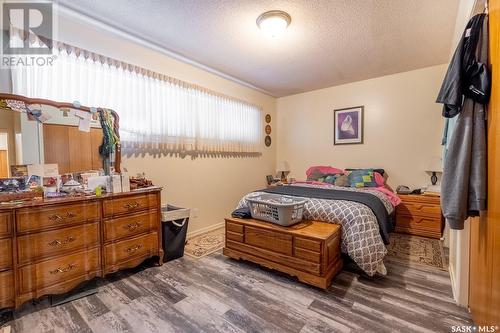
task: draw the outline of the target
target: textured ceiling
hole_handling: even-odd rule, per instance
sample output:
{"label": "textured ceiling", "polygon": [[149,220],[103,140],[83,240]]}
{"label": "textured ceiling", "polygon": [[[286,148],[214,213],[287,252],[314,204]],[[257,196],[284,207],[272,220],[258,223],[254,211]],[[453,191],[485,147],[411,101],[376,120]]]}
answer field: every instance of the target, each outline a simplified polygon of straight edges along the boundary
{"label": "textured ceiling", "polygon": [[[444,63],[448,61],[459,0],[451,0],[215,0],[58,0],[63,6],[100,21],[219,71],[258,87],[275,96],[282,96]],[[255,24],[256,18],[263,12],[274,9],[284,10],[292,16],[292,22],[284,36],[273,40],[265,37]]]}

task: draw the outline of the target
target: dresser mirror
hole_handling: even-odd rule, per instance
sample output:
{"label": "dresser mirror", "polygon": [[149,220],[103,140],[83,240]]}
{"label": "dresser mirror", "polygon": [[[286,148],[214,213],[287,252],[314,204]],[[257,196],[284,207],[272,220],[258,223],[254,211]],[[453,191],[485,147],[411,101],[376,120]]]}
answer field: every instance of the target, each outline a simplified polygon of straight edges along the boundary
{"label": "dresser mirror", "polygon": [[110,149],[109,144],[107,151],[113,151],[108,154],[100,154],[99,149],[103,143],[104,136],[100,116],[104,111],[113,118],[114,126],[112,133],[118,135],[118,116],[114,111],[40,99],[33,99],[17,95],[5,94],[0,94],[0,178],[7,178],[21,175],[29,164],[57,164],[59,173],[63,174],[93,170],[103,170],[107,175],[112,170],[119,172],[121,156],[119,142]]}

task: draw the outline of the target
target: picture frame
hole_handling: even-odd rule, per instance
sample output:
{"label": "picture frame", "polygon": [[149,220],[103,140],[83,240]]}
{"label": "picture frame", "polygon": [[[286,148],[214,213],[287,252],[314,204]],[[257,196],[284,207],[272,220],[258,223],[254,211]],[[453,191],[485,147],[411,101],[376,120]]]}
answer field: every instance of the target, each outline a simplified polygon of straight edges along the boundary
{"label": "picture frame", "polygon": [[357,106],[353,107],[338,109],[334,109],[334,145],[357,144],[363,144],[364,136],[364,106]]}

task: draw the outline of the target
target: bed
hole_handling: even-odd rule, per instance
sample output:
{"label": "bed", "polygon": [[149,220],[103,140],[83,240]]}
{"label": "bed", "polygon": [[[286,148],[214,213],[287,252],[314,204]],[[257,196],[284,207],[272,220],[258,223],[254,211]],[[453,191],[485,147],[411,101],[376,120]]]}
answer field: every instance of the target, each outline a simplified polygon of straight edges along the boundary
{"label": "bed", "polygon": [[[377,273],[385,275],[386,269],[383,260],[388,252],[384,243],[388,244],[388,233],[392,231],[392,216],[399,199],[393,192],[381,186],[360,188],[344,187],[315,182],[300,182],[285,186],[281,186],[282,189],[273,192],[278,194],[298,196],[307,200],[304,211],[304,219],[336,223],[342,226],[341,252],[347,254],[367,275],[372,276]],[[247,206],[247,198],[254,195],[273,191],[264,189],[260,191],[249,193],[240,200],[237,208],[239,209]],[[329,196],[328,191],[334,192],[336,196]],[[389,218],[386,222],[383,217],[384,213]],[[367,203],[366,198],[370,199],[373,204]],[[326,199],[331,197],[347,199]],[[364,197],[366,200],[358,200],[358,197]],[[288,194],[286,188],[291,189]],[[374,209],[378,206],[383,208]],[[306,193],[302,197],[301,193]],[[385,208],[385,212],[380,212]]]}

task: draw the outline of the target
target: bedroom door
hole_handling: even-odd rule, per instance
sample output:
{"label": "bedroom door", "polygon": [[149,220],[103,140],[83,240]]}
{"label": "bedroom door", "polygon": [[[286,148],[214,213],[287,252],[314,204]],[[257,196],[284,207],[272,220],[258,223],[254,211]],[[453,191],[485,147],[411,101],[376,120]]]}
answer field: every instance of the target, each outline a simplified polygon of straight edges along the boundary
{"label": "bedroom door", "polygon": [[483,217],[471,219],[470,272],[469,304],[475,323],[479,325],[495,325],[500,326],[500,67],[500,0],[489,0],[489,6],[490,58],[493,84],[488,113],[488,208]]}

